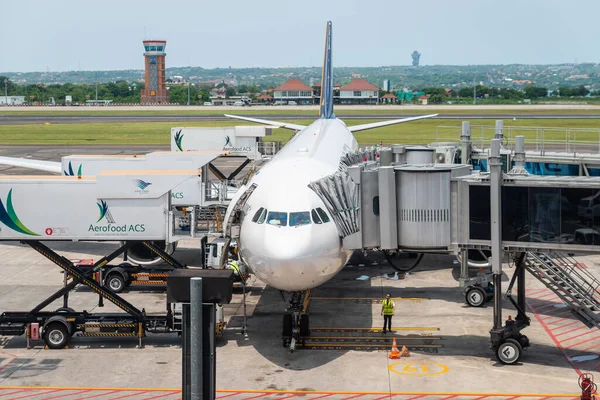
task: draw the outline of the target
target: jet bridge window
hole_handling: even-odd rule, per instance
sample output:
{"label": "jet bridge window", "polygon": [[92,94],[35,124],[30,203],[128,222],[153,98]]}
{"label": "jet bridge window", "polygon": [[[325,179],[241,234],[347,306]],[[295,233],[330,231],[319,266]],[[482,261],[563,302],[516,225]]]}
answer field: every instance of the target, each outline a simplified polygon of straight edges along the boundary
{"label": "jet bridge window", "polygon": [[307,225],[311,223],[310,214],[307,210],[306,212],[290,212],[290,217],[289,215],[290,222],[290,226],[298,226]]}
{"label": "jet bridge window", "polygon": [[287,226],[287,221],[288,215],[286,212],[282,212],[270,211],[269,213],[268,211],[267,223],[271,225],[280,226]]}

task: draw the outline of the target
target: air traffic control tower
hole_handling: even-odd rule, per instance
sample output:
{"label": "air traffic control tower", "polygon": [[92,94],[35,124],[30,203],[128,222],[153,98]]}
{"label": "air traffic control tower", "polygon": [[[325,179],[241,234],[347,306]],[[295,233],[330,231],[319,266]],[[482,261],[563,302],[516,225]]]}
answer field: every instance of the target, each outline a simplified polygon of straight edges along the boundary
{"label": "air traffic control tower", "polygon": [[166,41],[162,40],[143,40],[145,50],[144,54],[145,60],[145,72],[144,76],[145,82],[145,89],[141,91],[141,104],[162,104],[169,103],[169,93],[165,85],[165,62],[166,52],[165,54]]}

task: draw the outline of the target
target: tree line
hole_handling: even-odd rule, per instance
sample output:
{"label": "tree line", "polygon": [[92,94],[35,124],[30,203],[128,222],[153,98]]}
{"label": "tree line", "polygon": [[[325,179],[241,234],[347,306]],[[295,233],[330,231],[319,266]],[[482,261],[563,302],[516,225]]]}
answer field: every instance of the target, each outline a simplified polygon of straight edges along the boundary
{"label": "tree line", "polygon": [[[26,102],[48,103],[52,97],[57,104],[65,103],[65,96],[71,96],[73,103],[84,103],[88,100],[111,100],[116,103],[139,103],[144,86],[144,82],[134,82],[120,81],[105,83],[100,83],[96,85],[67,83],[63,84],[40,84],[20,85],[13,82],[6,77],[0,76],[0,96],[4,96],[5,84],[9,96],[24,96]],[[450,101],[472,101],[474,94],[478,100],[489,100],[493,102],[518,102],[527,99],[535,100],[550,97],[571,97],[600,96],[600,90],[590,91],[583,85],[576,87],[562,87],[550,91],[545,87],[529,85],[522,89],[490,87],[483,85],[476,85],[475,90],[471,87],[454,88],[450,90],[440,87],[424,87],[417,91],[429,95],[429,104],[441,104]],[[215,88],[195,84],[169,84],[170,103],[187,104],[189,95],[190,104],[202,104],[210,100],[210,91]],[[244,94],[254,100],[262,91],[261,87],[254,85],[241,85],[234,87],[220,83],[216,88],[225,87],[227,96],[234,96],[238,94]]]}

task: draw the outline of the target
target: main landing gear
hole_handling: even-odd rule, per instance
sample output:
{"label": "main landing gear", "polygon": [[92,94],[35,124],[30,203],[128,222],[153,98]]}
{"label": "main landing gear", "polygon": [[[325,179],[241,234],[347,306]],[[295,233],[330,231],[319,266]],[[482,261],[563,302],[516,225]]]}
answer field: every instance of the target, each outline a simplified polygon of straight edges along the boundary
{"label": "main landing gear", "polygon": [[294,352],[299,343],[304,345],[306,338],[310,336],[309,317],[305,312],[310,294],[310,290],[305,292],[291,292],[291,298],[289,301],[289,306],[286,313],[283,317],[283,326],[282,333],[283,347],[289,347],[290,351]]}

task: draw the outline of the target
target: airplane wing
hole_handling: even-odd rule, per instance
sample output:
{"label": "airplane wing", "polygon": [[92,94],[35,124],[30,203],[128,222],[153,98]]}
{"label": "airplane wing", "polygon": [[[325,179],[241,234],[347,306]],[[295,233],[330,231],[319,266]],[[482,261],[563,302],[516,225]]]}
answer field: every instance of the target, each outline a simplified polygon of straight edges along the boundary
{"label": "airplane wing", "polygon": [[253,118],[250,117],[238,116],[224,114],[226,117],[231,118],[243,120],[257,123],[265,125],[270,125],[275,127],[293,130],[299,131],[307,127],[302,125],[288,123],[269,120]]}
{"label": "airplane wing", "polygon": [[0,165],[3,165],[19,167],[36,170],[51,172],[62,174],[62,169],[61,162],[57,162],[28,159],[7,157],[0,157]]}
{"label": "airplane wing", "polygon": [[372,123],[359,125],[349,126],[348,128],[351,132],[355,132],[377,128],[392,125],[413,121],[421,119],[430,118],[437,116],[439,114],[433,114],[429,115],[426,115],[406,118],[402,119],[390,120]]}

